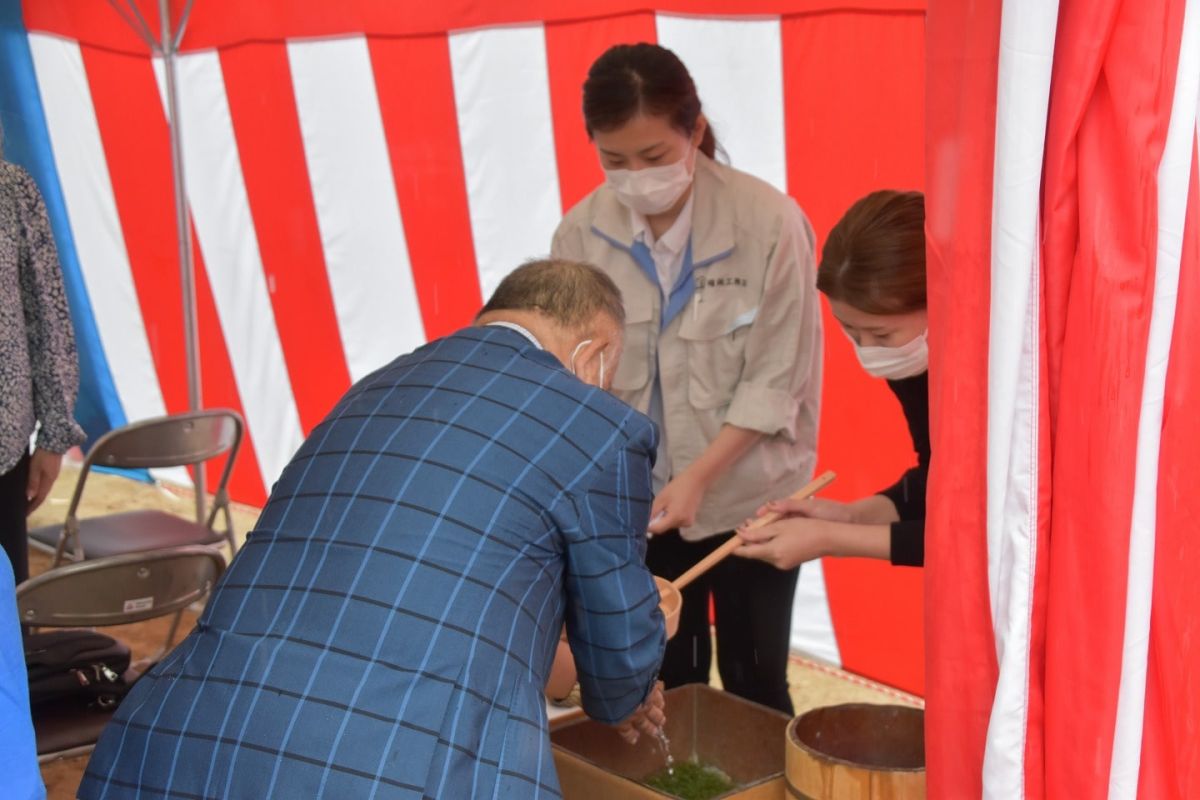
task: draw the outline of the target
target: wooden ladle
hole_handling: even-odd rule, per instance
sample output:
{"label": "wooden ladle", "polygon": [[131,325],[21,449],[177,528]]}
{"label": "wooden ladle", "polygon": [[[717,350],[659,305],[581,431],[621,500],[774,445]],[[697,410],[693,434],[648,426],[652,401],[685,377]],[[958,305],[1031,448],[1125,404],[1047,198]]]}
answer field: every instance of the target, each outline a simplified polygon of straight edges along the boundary
{"label": "wooden ladle", "polygon": [[[711,569],[741,546],[744,543],[736,534],[669,584],[676,590],[680,590]],[[805,500],[830,484],[837,477],[833,471],[826,471],[789,497],[788,500]],[[776,512],[771,512],[753,520],[744,527],[748,529],[755,529],[778,521],[783,515]]]}

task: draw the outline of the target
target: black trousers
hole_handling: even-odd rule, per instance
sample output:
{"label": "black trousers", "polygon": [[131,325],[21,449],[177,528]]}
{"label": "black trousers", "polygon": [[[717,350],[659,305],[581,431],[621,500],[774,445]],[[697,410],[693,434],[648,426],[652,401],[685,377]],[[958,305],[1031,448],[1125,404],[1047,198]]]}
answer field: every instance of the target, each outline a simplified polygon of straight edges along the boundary
{"label": "black trousers", "polygon": [[[709,625],[709,596],[714,600],[717,647],[717,665],[725,691],[792,715],[793,705],[788,691],[787,670],[793,600],[799,569],[781,571],[763,562],[730,556],[684,589],[678,633],[668,643],[661,676],[667,689],[690,683],[708,683],[711,665],[712,649]],[[697,542],[687,542],[674,530],[649,540],[646,563],[653,574],[673,580],[726,541],[733,533],[716,535]]]}
{"label": "black trousers", "polygon": [[0,475],[0,543],[11,562],[16,583],[19,584],[29,577],[26,514],[28,504],[26,493],[28,487],[29,465],[29,455],[25,454],[11,470]]}

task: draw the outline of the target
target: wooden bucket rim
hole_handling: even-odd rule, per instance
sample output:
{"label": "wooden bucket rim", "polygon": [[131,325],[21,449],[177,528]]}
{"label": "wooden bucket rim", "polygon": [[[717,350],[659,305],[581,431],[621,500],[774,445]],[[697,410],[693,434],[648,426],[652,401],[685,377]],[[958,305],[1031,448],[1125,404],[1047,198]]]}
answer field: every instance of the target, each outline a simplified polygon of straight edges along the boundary
{"label": "wooden bucket rim", "polygon": [[828,705],[811,709],[793,719],[789,724],[786,730],[788,744],[794,745],[798,750],[816,759],[857,769],[868,769],[872,771],[892,773],[922,773],[926,771],[926,766],[910,767],[883,767],[845,759],[814,749],[799,739],[796,733],[796,728],[801,720],[813,713],[833,709],[860,708],[894,708],[918,713],[924,716],[924,710],[913,706],[891,703],[885,704],[856,702]]}

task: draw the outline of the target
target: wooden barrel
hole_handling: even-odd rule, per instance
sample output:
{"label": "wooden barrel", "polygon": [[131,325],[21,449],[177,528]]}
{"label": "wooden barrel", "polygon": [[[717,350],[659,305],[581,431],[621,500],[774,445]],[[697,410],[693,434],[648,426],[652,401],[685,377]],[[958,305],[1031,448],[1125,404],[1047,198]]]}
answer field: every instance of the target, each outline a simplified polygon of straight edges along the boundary
{"label": "wooden barrel", "polygon": [[786,780],[789,796],[798,800],[915,800],[926,797],[924,759],[923,710],[911,707],[892,705],[847,704],[814,709],[794,719],[787,729]]}

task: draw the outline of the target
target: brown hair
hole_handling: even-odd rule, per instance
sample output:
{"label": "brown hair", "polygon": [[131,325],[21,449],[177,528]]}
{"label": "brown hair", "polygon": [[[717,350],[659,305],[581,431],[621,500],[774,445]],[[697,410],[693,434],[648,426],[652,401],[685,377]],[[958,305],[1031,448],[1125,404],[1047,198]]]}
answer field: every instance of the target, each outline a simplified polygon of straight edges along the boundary
{"label": "brown hair", "polygon": [[560,326],[570,330],[582,330],[588,327],[598,313],[606,314],[620,326],[624,326],[625,314],[620,291],[610,277],[590,264],[560,259],[532,260],[520,266],[503,279],[486,304],[477,315],[476,319],[487,313],[508,310],[537,311],[547,316]]}
{"label": "brown hair", "polygon": [[881,190],[872,193],[855,202],[832,229],[823,248],[817,276],[817,288],[829,298],[843,302],[862,312],[883,315],[908,313],[926,308],[926,272],[923,193],[913,191]]}
{"label": "brown hair", "polygon": [[[606,132],[619,128],[640,112],[648,115],[666,117],[674,128],[689,136],[694,132],[701,110],[701,103],[694,83],[685,65],[672,51],[655,44],[639,43],[616,45],[607,50],[591,65],[583,89],[583,115],[589,138],[596,131]],[[715,158],[717,143],[710,123],[706,129],[698,149],[710,158]]]}

